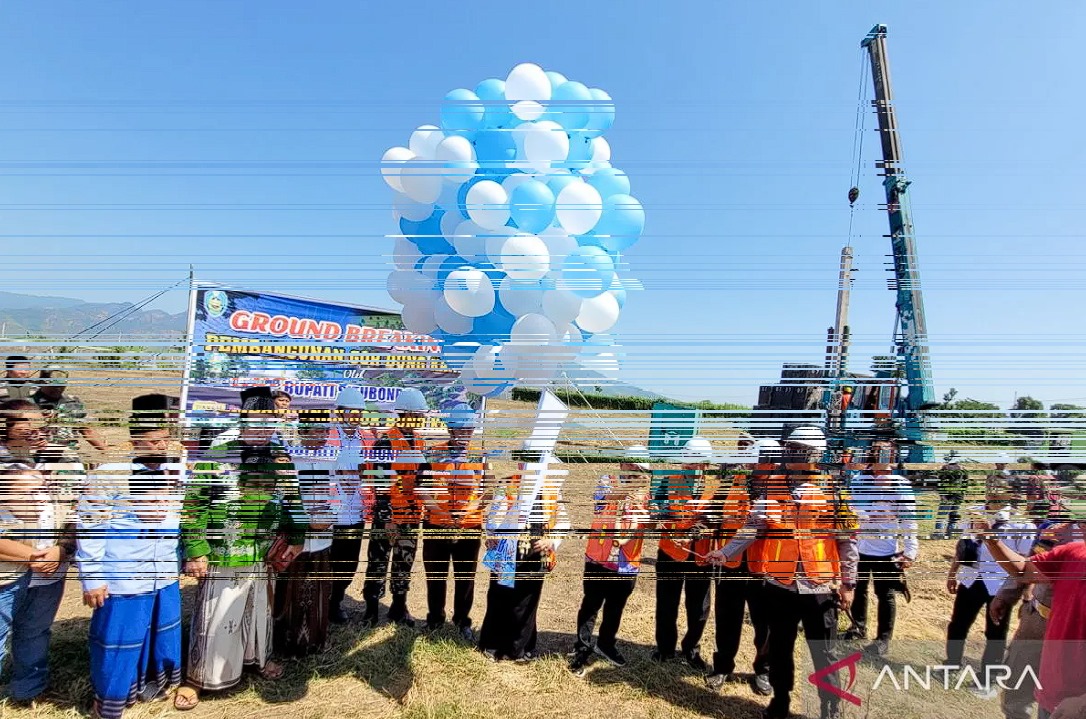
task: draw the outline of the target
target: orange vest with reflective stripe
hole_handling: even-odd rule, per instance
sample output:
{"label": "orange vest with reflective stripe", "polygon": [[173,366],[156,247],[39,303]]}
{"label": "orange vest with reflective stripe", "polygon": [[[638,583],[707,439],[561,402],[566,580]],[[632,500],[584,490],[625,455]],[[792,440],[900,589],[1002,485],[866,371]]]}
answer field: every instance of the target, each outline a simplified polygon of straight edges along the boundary
{"label": "orange vest with reflective stripe", "polygon": [[[667,500],[670,514],[675,518],[660,524],[661,537],[659,541],[659,549],[676,561],[687,561],[692,550],[695,554],[694,561],[701,566],[709,563],[705,556],[720,546],[718,538],[709,533],[696,539],[690,537],[691,531],[698,520],[712,511],[712,501],[719,485],[718,479],[712,475],[705,475],[705,486],[699,497],[695,499],[689,489],[680,486],[669,488]],[[687,477],[680,475],[671,475],[685,481]]]}
{"label": "orange vest with reflective stripe", "polygon": [[434,503],[427,507],[427,522],[441,527],[478,529],[482,526],[484,511],[481,501],[483,490],[482,484],[486,469],[485,463],[480,461],[468,462],[437,462],[431,463],[425,489],[432,493]]}
{"label": "orange vest with reflective stripe", "polygon": [[[627,565],[635,569],[639,567],[643,550],[644,538],[643,533],[638,533],[630,539],[629,534],[638,530],[637,523],[628,517],[629,507],[629,498],[622,500],[610,500],[605,502],[601,511],[595,514],[586,549],[586,559],[601,565],[610,565],[617,570],[621,555]],[[643,510],[647,517],[647,508]],[[641,506],[646,505],[642,499]]]}
{"label": "orange vest with reflective stripe", "polygon": [[820,487],[806,486],[799,501],[789,492],[776,487],[771,488],[766,498],[770,503],[765,537],[748,550],[748,563],[752,573],[766,575],[788,586],[794,582],[801,563],[804,577],[816,583],[824,583],[840,578],[840,564],[837,547],[837,524],[834,504]]}
{"label": "orange vest with reflective stripe", "polygon": [[[750,511],[750,501],[746,475],[735,475],[732,479],[732,485],[723,503],[721,510],[722,519],[720,525],[720,531],[716,542],[719,547],[723,547],[746,522]],[[742,565],[743,555],[741,554],[732,560],[721,565],[732,570]]]}
{"label": "orange vest with reflective stripe", "polygon": [[[419,464],[392,461],[391,467],[394,474],[390,489],[390,501],[394,522],[398,524],[413,524],[421,522],[423,511],[415,491],[417,478],[420,468]],[[411,452],[422,453],[425,447],[423,440],[413,433],[409,436],[398,427],[391,427],[385,436],[390,440],[394,459],[402,453]]]}

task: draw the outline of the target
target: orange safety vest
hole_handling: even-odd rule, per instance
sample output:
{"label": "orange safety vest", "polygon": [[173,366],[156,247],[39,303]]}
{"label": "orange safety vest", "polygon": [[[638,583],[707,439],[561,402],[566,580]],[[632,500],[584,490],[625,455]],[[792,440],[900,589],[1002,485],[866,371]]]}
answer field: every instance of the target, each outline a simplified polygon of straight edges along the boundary
{"label": "orange safety vest", "polygon": [[[683,532],[689,533],[697,522],[700,515],[708,513],[712,506],[705,506],[715,497],[719,482],[714,475],[705,475],[706,484],[699,498],[702,504],[698,507],[691,506],[695,499],[691,494],[685,494],[681,486],[670,488],[667,500],[670,512],[676,518],[660,523],[661,536],[659,543],[659,549],[676,561],[688,561],[691,551],[695,554],[694,560],[699,565],[708,565],[706,554],[720,547],[718,538],[708,535],[695,539],[690,536],[681,536]],[[683,475],[671,475],[684,480]]]}
{"label": "orange safety vest", "polygon": [[[595,514],[586,548],[586,557],[589,561],[606,566],[617,571],[619,566],[624,564],[635,571],[639,568],[644,544],[644,535],[638,529],[636,521],[632,521],[629,515],[628,498],[621,500],[606,500],[600,512]],[[624,542],[630,532],[637,532],[633,537]],[[647,516],[647,508],[642,500],[645,516]]]}
{"label": "orange safety vest", "polygon": [[428,490],[433,493],[436,507],[432,505],[427,508],[427,521],[437,527],[481,529],[484,516],[481,500],[483,493],[483,481],[486,471],[486,465],[482,460],[463,462],[432,462],[426,482]]}
{"label": "orange safety vest", "polygon": [[752,573],[768,576],[785,585],[794,583],[801,562],[805,578],[820,584],[840,578],[840,562],[837,547],[837,513],[832,501],[821,488],[811,487],[799,501],[790,492],[774,483],[765,498],[776,505],[770,507],[765,536],[748,549],[748,563]]}
{"label": "orange safety vest", "polygon": [[393,519],[396,524],[417,524],[422,520],[423,511],[415,490],[420,465],[416,463],[406,463],[394,461],[400,454],[408,452],[422,453],[426,447],[424,441],[416,434],[407,435],[400,427],[391,427],[386,434],[392,445],[393,459],[391,466],[394,475],[389,492]]}
{"label": "orange safety vest", "polygon": [[[723,501],[722,512],[722,518],[719,535],[716,541],[717,547],[723,547],[746,522],[750,509],[750,499],[747,487],[747,477],[743,475],[735,475],[732,479],[732,484],[727,495]],[[726,562],[722,566],[732,569],[742,566],[743,555],[741,554],[734,559]]]}

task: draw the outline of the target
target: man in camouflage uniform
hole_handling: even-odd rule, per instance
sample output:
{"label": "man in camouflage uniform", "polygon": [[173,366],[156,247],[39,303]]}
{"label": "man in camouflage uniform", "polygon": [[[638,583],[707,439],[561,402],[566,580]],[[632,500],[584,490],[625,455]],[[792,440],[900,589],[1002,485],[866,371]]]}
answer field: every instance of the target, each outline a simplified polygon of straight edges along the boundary
{"label": "man in camouflage uniform", "polygon": [[65,447],[74,453],[78,451],[80,435],[98,451],[104,451],[109,447],[93,427],[86,424],[87,415],[85,406],[79,398],[66,393],[67,381],[67,372],[56,366],[50,366],[42,370],[40,385],[37,390],[30,398],[43,412],[48,420],[51,443]]}

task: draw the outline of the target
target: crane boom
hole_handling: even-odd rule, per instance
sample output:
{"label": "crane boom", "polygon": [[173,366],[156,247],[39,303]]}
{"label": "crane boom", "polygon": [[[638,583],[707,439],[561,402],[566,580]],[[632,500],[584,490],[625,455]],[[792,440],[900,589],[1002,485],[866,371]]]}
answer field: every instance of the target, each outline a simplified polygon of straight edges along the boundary
{"label": "crane boom", "polygon": [[[900,349],[908,391],[905,401],[906,415],[903,434],[906,441],[917,442],[924,440],[923,426],[918,412],[936,405],[929,353],[925,314],[908,192],[909,183],[902,165],[901,139],[896,120],[886,45],[887,27],[881,24],[875,26],[860,44],[869,54],[875,96],[873,102],[876,111],[882,150],[882,160],[877,164],[882,170],[891,238],[894,279],[892,285],[897,294],[896,305],[900,337]],[[930,448],[917,447],[927,452],[910,452],[910,461],[924,461],[918,454],[930,452]]]}

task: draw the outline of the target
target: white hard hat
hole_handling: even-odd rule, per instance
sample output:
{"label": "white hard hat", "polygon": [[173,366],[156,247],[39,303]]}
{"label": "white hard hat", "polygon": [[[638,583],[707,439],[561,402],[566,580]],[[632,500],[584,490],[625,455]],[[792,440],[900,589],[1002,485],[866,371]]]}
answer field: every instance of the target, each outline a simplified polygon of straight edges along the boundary
{"label": "white hard hat", "polygon": [[396,412],[426,412],[430,409],[426,400],[421,391],[416,388],[405,388],[399,394],[392,409]]}
{"label": "white hard hat", "polygon": [[768,453],[779,453],[781,450],[781,444],[776,440],[769,438],[761,438],[756,441],[755,445],[759,452]]}
{"label": "white hard hat", "polygon": [[629,461],[638,462],[652,459],[647,447],[640,445],[632,445],[626,449],[625,456]]}
{"label": "white hard hat", "polygon": [[362,410],[366,409],[366,404],[360,390],[356,387],[351,387],[347,386],[340,389],[336,399],[336,406],[342,408],[347,409]]}
{"label": "white hard hat", "polygon": [[714,458],[714,452],[711,443],[707,439],[700,437],[693,437],[685,443],[680,458],[681,462],[691,464],[712,462]]}
{"label": "white hard hat", "polygon": [[473,429],[476,427],[477,419],[474,409],[467,403],[459,403],[448,410],[445,417],[446,424],[449,429]]}
{"label": "white hard hat", "polygon": [[827,445],[824,433],[820,428],[813,426],[808,425],[798,427],[792,431],[786,440],[787,443],[797,444],[809,447],[813,449],[824,450]]}
{"label": "white hard hat", "polygon": [[1016,462],[1009,454],[1005,453],[1001,453],[994,458],[993,463],[998,464],[1011,464]]}

